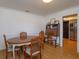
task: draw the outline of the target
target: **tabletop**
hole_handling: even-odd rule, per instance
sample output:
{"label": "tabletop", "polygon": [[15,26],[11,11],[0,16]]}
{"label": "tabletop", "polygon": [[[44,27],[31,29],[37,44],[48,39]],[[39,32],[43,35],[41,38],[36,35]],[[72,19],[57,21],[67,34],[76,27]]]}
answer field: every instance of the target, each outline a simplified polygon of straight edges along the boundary
{"label": "tabletop", "polygon": [[11,44],[18,44],[30,42],[33,37],[37,37],[35,36],[27,36],[27,38],[22,40],[22,39],[19,38],[21,37],[14,37],[7,40],[8,43]]}

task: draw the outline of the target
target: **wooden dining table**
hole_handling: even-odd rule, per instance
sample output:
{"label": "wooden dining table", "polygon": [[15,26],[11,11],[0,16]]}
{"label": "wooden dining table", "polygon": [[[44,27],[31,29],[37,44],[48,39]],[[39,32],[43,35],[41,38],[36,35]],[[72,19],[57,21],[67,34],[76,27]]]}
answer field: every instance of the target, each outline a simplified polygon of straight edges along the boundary
{"label": "wooden dining table", "polygon": [[25,45],[29,45],[31,43],[31,39],[34,37],[37,37],[35,36],[27,36],[27,38],[22,40],[22,39],[19,38],[21,37],[14,37],[7,40],[7,43],[11,45],[12,45],[13,57],[13,59],[15,59],[15,47],[24,46]]}

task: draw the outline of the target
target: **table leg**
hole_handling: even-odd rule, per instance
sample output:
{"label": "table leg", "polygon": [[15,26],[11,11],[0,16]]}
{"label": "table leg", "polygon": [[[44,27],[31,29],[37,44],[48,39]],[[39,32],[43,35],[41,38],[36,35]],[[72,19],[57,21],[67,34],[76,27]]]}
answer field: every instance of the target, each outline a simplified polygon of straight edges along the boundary
{"label": "table leg", "polygon": [[15,59],[15,45],[13,45],[13,59]]}

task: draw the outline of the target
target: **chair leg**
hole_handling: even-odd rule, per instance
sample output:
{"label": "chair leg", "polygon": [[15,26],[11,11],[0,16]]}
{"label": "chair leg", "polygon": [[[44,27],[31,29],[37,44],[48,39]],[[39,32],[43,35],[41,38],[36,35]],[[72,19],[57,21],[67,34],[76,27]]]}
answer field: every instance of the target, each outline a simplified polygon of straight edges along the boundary
{"label": "chair leg", "polygon": [[26,51],[25,53],[26,47],[23,52],[24,54],[24,59],[26,59]]}
{"label": "chair leg", "polygon": [[8,55],[5,53],[4,59],[8,59]]}
{"label": "chair leg", "polygon": [[18,58],[20,59],[20,49],[18,52]]}
{"label": "chair leg", "polygon": [[32,59],[32,51],[31,50],[30,54],[31,52],[30,59]]}
{"label": "chair leg", "polygon": [[20,59],[20,53],[19,55],[19,59]]}
{"label": "chair leg", "polygon": [[16,57],[18,54],[17,50],[16,52],[15,50],[15,59],[18,59]]}
{"label": "chair leg", "polygon": [[31,54],[30,59],[32,59],[32,55]]}
{"label": "chair leg", "polygon": [[41,59],[41,52],[40,54],[40,59]]}
{"label": "chair leg", "polygon": [[[16,56],[18,56],[18,59],[20,59],[20,50],[16,51],[15,52]],[[17,59],[17,58],[16,57],[16,59]]]}
{"label": "chair leg", "polygon": [[8,53],[9,52],[5,51],[5,59],[8,59]]}
{"label": "chair leg", "polygon": [[30,59],[32,59],[32,47],[31,45],[30,54]]}

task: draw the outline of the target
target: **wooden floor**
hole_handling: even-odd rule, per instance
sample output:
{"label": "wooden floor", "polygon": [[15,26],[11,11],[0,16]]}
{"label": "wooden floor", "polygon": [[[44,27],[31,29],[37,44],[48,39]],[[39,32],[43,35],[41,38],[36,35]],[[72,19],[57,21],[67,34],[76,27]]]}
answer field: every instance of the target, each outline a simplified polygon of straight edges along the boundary
{"label": "wooden floor", "polygon": [[[64,43],[64,47],[62,48],[59,47],[55,48],[54,46],[46,44],[45,45],[44,49],[42,51],[42,59],[79,59],[78,56],[78,55],[76,51],[76,41],[66,40],[65,38]],[[2,50],[0,53],[0,59],[4,59],[3,56],[4,58],[4,54]],[[23,59],[23,56],[21,54],[21,59]],[[35,56],[34,59],[39,59],[39,57],[36,58]],[[13,57],[9,58],[9,59],[13,59],[11,58]],[[27,59],[29,59],[28,57]]]}
{"label": "wooden floor", "polygon": [[42,59],[77,59],[78,57],[77,56],[76,45],[76,41],[66,40],[65,38],[64,43],[64,47],[62,48],[57,47],[59,48],[55,48],[51,46],[47,45],[45,46],[45,50],[42,52],[44,52],[43,55],[44,53],[44,58]]}

